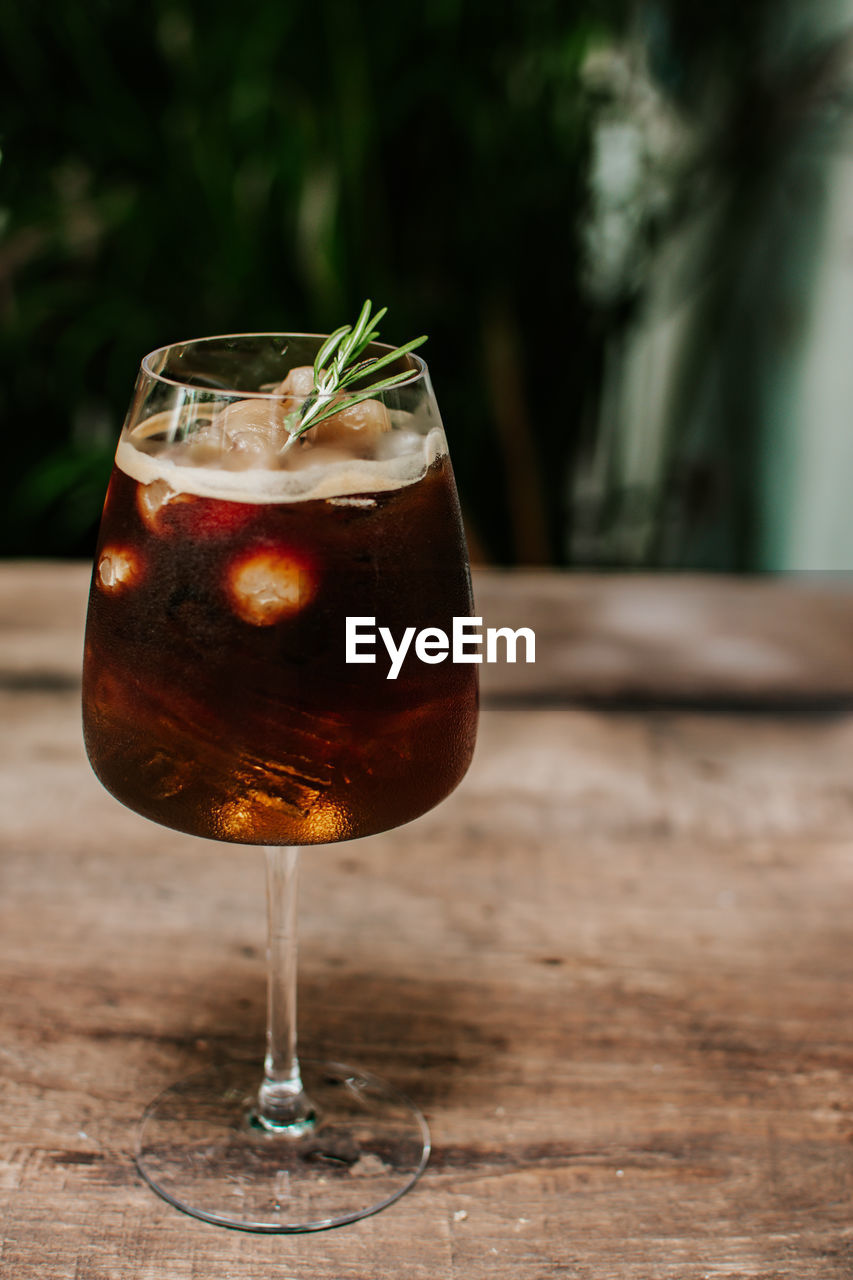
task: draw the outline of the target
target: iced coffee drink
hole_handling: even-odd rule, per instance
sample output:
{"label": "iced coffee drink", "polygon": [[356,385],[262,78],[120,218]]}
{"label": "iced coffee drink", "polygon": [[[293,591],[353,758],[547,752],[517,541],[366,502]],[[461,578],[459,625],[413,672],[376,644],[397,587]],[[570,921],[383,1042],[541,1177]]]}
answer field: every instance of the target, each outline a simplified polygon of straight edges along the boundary
{"label": "iced coffee drink", "polygon": [[[360,837],[405,823],[437,804],[462,779],[473,751],[476,720],[476,666],[406,659],[396,680],[387,680],[387,666],[345,662],[345,619],[368,616],[397,635],[409,627],[452,629],[452,619],[472,610],[459,509],[444,436],[432,397],[420,393],[417,357],[403,356],[414,385],[343,406],[294,439],[289,424],[313,387],[314,340],[258,337],[247,354],[246,339],[210,339],[154,354],[144,390],[134,401],[116,456],[95,562],[84,667],[84,725],[89,758],[102,783],[124,804],[159,823],[194,834],[244,844],[305,845]],[[236,342],[234,387],[212,386],[207,369],[226,370],[230,344]]]}

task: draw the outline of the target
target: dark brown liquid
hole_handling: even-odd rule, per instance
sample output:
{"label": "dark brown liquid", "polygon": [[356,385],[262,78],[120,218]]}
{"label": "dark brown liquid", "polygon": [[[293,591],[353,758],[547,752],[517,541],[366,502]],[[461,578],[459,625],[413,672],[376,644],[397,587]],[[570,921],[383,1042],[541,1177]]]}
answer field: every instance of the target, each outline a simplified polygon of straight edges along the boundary
{"label": "dark brown liquid", "polygon": [[410,649],[397,680],[386,679],[390,660],[377,636],[375,666],[345,663],[345,617],[372,616],[399,640],[405,628],[439,627],[450,635],[453,617],[470,614],[471,604],[458,505],[447,459],[436,461],[422,481],[372,496],[370,506],[323,500],[256,505],[180,495],[158,508],[159,481],[145,489],[115,468],[106,504],[90,600],[84,670],[84,731],[90,762],[104,785],[127,806],[164,825],[201,836],[246,843],[301,845],[360,837],[402,824],[435,806],[456,786],[468,767],[474,747],[477,712],[477,666],[421,663]]}

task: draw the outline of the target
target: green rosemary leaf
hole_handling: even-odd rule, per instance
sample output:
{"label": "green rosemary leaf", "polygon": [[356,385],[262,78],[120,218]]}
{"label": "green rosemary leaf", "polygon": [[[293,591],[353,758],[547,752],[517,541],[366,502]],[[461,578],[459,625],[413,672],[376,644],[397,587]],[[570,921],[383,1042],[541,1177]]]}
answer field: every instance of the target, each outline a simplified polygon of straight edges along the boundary
{"label": "green rosemary leaf", "polygon": [[312,427],[335,415],[343,409],[349,408],[373,397],[377,391],[386,390],[398,384],[411,376],[410,371],[404,371],[361,392],[353,393],[343,402],[338,402],[317,413],[308,425]]}
{"label": "green rosemary leaf", "polygon": [[355,391],[341,396],[342,391],[357,381],[372,380],[378,371],[409,353],[427,339],[423,335],[383,355],[360,360],[360,356],[379,336],[378,324],[388,312],[386,307],[371,316],[372,302],[366,300],[354,325],[344,325],[328,336],[320,347],[314,362],[314,388],[298,409],[288,416],[287,427],[289,434],[285,449],[307,430],[344,409],[359,403],[412,377],[412,370],[405,370]]}
{"label": "green rosemary leaf", "polygon": [[378,324],[387,313],[387,308],[383,307],[371,319],[368,326],[368,330],[359,345],[359,352],[367,347],[372,342],[378,338],[379,334]]}
{"label": "green rosemary leaf", "polygon": [[347,371],[340,380],[339,386],[344,387],[361,377],[365,377],[372,374],[402,356],[410,352],[427,340],[426,334],[421,336],[402,346],[384,356],[366,361],[360,365]]}
{"label": "green rosemary leaf", "polygon": [[339,371],[344,369],[351,360],[363,347],[363,341],[370,326],[370,317],[371,303],[368,299],[364,304],[357,321],[339,347],[336,358],[336,365]]}
{"label": "green rosemary leaf", "polygon": [[327,358],[336,350],[342,340],[349,331],[349,326],[344,325],[328,336],[318,352],[314,364],[315,382]]}
{"label": "green rosemary leaf", "polygon": [[358,341],[370,327],[370,316],[372,304],[369,299],[364,302],[360,315],[352,329],[353,340]]}

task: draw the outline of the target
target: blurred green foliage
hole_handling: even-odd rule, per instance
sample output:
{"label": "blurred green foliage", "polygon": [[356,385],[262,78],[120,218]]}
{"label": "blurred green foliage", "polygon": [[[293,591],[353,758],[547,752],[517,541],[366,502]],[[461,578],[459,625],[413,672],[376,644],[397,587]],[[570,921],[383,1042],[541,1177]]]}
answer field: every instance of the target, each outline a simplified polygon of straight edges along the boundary
{"label": "blurred green foliage", "polygon": [[[279,0],[158,0],[143,8],[126,0],[56,0],[51,6],[0,5],[0,73],[4,87],[0,175],[0,405],[15,484],[0,521],[0,551],[6,554],[80,554],[90,551],[111,455],[142,353],[167,342],[217,332],[330,328],[352,318],[367,295],[391,310],[382,335],[395,342],[428,331],[427,353],[450,438],[460,488],[475,537],[489,559],[559,559],[564,485],[595,347],[578,288],[576,220],[585,198],[586,101],[578,74],[589,47],[620,20],[620,0],[541,0],[498,6],[479,0],[427,0],[419,6],[328,0],[305,6]],[[519,475],[529,491],[520,504],[513,495]]]}
{"label": "blurred green foliage", "polygon": [[[395,343],[423,331],[475,552],[493,562],[755,567],[760,462],[775,444],[759,421],[754,382],[775,311],[772,257],[791,258],[792,229],[819,215],[791,156],[814,152],[825,105],[838,114],[836,63],[844,63],[845,37],[800,53],[798,29],[808,17],[796,0],[720,0],[711,8],[677,0],[424,0],[413,8],[378,0],[255,0],[242,6],[221,0],[55,0],[51,6],[0,5],[0,406],[12,479],[0,517],[0,554],[87,554],[91,549],[114,445],[142,354],[167,342],[214,333],[256,330],[327,330],[354,318],[365,296],[390,309],[382,336]],[[690,293],[677,352],[647,364],[642,343]],[[754,268],[768,225],[777,227],[765,279]]]}

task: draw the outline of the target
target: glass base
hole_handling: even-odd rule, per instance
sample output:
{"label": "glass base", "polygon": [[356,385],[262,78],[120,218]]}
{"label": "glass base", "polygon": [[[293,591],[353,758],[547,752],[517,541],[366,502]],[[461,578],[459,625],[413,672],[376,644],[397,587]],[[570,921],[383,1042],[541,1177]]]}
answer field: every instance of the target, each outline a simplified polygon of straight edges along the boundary
{"label": "glass base", "polygon": [[426,1166],[430,1148],[429,1132],[423,1116],[405,1097],[378,1078],[338,1063],[302,1061],[304,1088],[316,1107],[317,1119],[307,1132],[293,1134],[267,1131],[252,1118],[261,1076],[260,1067],[239,1063],[209,1068],[166,1089],[146,1110],[140,1127],[136,1163],[143,1177],[158,1194],[180,1210],[208,1222],[245,1231],[279,1233],[316,1231],[356,1221],[389,1206],[409,1189]]}

